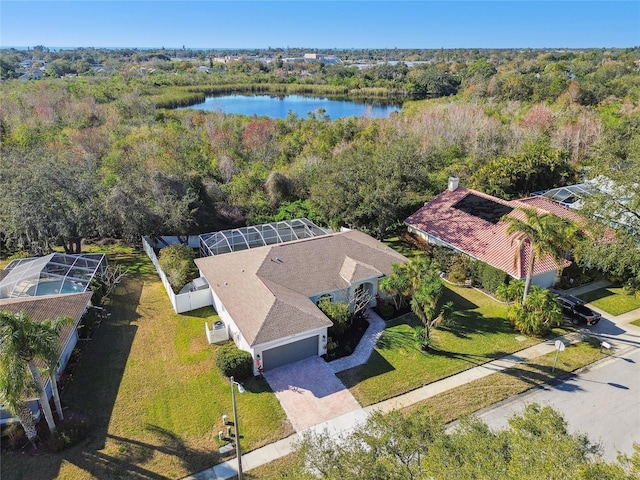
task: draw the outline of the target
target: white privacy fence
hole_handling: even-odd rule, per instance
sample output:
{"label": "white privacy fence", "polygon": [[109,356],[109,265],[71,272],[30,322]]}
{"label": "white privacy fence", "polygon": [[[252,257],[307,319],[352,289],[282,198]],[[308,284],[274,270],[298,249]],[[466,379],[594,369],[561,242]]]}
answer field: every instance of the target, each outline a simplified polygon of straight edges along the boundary
{"label": "white privacy fence", "polygon": [[[158,237],[154,239],[144,236],[142,242],[144,250],[151,260],[164,286],[168,296],[176,313],[181,313],[190,311],[199,308],[213,305],[213,299],[208,285],[202,277],[195,280],[182,289],[180,293],[175,294],[165,274],[159,265],[156,249],[159,250],[164,247],[180,243],[185,237],[169,236]],[[188,245],[192,248],[199,248],[199,236],[189,236],[187,240]]]}

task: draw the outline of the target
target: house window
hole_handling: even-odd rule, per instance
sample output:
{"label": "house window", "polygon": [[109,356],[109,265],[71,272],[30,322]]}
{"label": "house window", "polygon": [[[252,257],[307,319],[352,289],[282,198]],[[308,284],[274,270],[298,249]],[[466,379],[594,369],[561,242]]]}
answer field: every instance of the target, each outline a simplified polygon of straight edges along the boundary
{"label": "house window", "polygon": [[323,294],[317,299],[316,304],[317,306],[323,300],[327,300],[331,302],[333,302],[333,296],[330,294]]}

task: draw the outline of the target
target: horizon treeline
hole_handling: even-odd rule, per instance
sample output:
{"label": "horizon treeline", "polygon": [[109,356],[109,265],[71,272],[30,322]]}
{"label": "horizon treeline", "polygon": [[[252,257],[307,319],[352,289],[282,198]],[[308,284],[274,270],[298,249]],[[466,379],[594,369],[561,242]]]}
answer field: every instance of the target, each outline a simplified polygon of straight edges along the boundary
{"label": "horizon treeline", "polygon": [[[322,225],[355,227],[382,238],[390,234],[415,209],[446,188],[447,177],[459,176],[461,184],[504,198],[514,198],[604,175],[619,182],[633,201],[623,205],[629,211],[623,232],[640,241],[638,205],[640,178],[640,49],[544,50],[416,50],[415,64],[383,62],[395,50],[372,52],[370,61],[383,61],[369,68],[319,62],[286,62],[276,54],[269,62],[242,57],[222,64],[205,59],[147,51],[64,50],[53,52],[43,47],[27,52],[45,71],[44,79],[24,81],[8,78],[20,73],[23,51],[1,50],[2,84],[0,96],[0,255],[48,253],[54,247],[77,252],[83,239],[113,237],[137,243],[141,235],[199,233],[305,215]],[[320,113],[280,120],[163,107],[188,104],[213,92],[229,90],[320,93],[356,97],[388,97],[403,101],[403,111],[386,119],[348,118],[333,121]],[[634,256],[622,273],[634,275]]]}

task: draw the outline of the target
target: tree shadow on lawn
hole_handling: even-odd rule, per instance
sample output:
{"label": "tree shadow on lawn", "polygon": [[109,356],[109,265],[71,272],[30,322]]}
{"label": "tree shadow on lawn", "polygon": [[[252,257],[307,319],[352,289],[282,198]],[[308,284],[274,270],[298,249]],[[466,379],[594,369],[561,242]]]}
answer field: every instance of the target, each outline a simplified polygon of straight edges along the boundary
{"label": "tree shadow on lawn", "polygon": [[367,363],[338,373],[337,376],[347,389],[353,388],[363,380],[388,373],[396,369],[381,355],[374,349]]}
{"label": "tree shadow on lawn", "polygon": [[153,433],[158,443],[148,443],[124,437],[108,434],[106,436],[117,450],[117,456],[110,455],[95,449],[84,449],[76,454],[69,456],[66,460],[96,478],[109,478],[146,479],[157,480],[170,478],[172,472],[157,473],[140,466],[140,465],[149,461],[159,453],[178,459],[187,472],[196,472],[212,466],[220,460],[219,453],[210,451],[198,451],[187,447],[181,439],[173,433],[155,425],[146,424],[144,428],[147,432]]}
{"label": "tree shadow on lawn", "polygon": [[431,349],[427,354],[447,358],[453,360],[460,360],[469,363],[471,368],[477,366],[483,365],[491,361],[512,354],[500,351],[493,352],[486,354],[471,354],[447,351],[436,347]]}
{"label": "tree shadow on lawn", "polygon": [[589,303],[616,295],[617,294],[609,289],[612,288],[619,288],[619,285],[610,285],[610,286],[591,291],[586,292],[582,294],[578,295],[578,297]]}
{"label": "tree shadow on lawn", "polygon": [[469,339],[471,335],[484,335],[507,334],[512,333],[516,335],[519,333],[513,329],[511,324],[506,318],[498,317],[486,317],[474,311],[464,311],[458,312],[454,312],[452,324],[440,326],[438,330],[446,331],[461,339]]}
{"label": "tree shadow on lawn", "polygon": [[449,301],[453,302],[455,311],[465,311],[474,310],[480,307],[463,296],[454,291],[449,288],[444,288],[442,298],[439,303],[443,304]]}

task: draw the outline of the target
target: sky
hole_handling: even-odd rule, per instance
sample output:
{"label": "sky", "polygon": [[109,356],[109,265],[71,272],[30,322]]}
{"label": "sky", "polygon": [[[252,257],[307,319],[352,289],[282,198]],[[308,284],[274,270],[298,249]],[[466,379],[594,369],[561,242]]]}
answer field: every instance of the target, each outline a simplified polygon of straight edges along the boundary
{"label": "sky", "polygon": [[222,1],[128,0],[22,1],[0,0],[0,47],[30,47],[41,45],[51,48],[70,47],[191,48],[277,48],[296,47],[321,49],[382,48],[601,48],[640,46],[640,0],[613,1],[530,1],[512,0],[492,1],[424,0],[402,1],[365,0],[355,1],[269,1]]}

